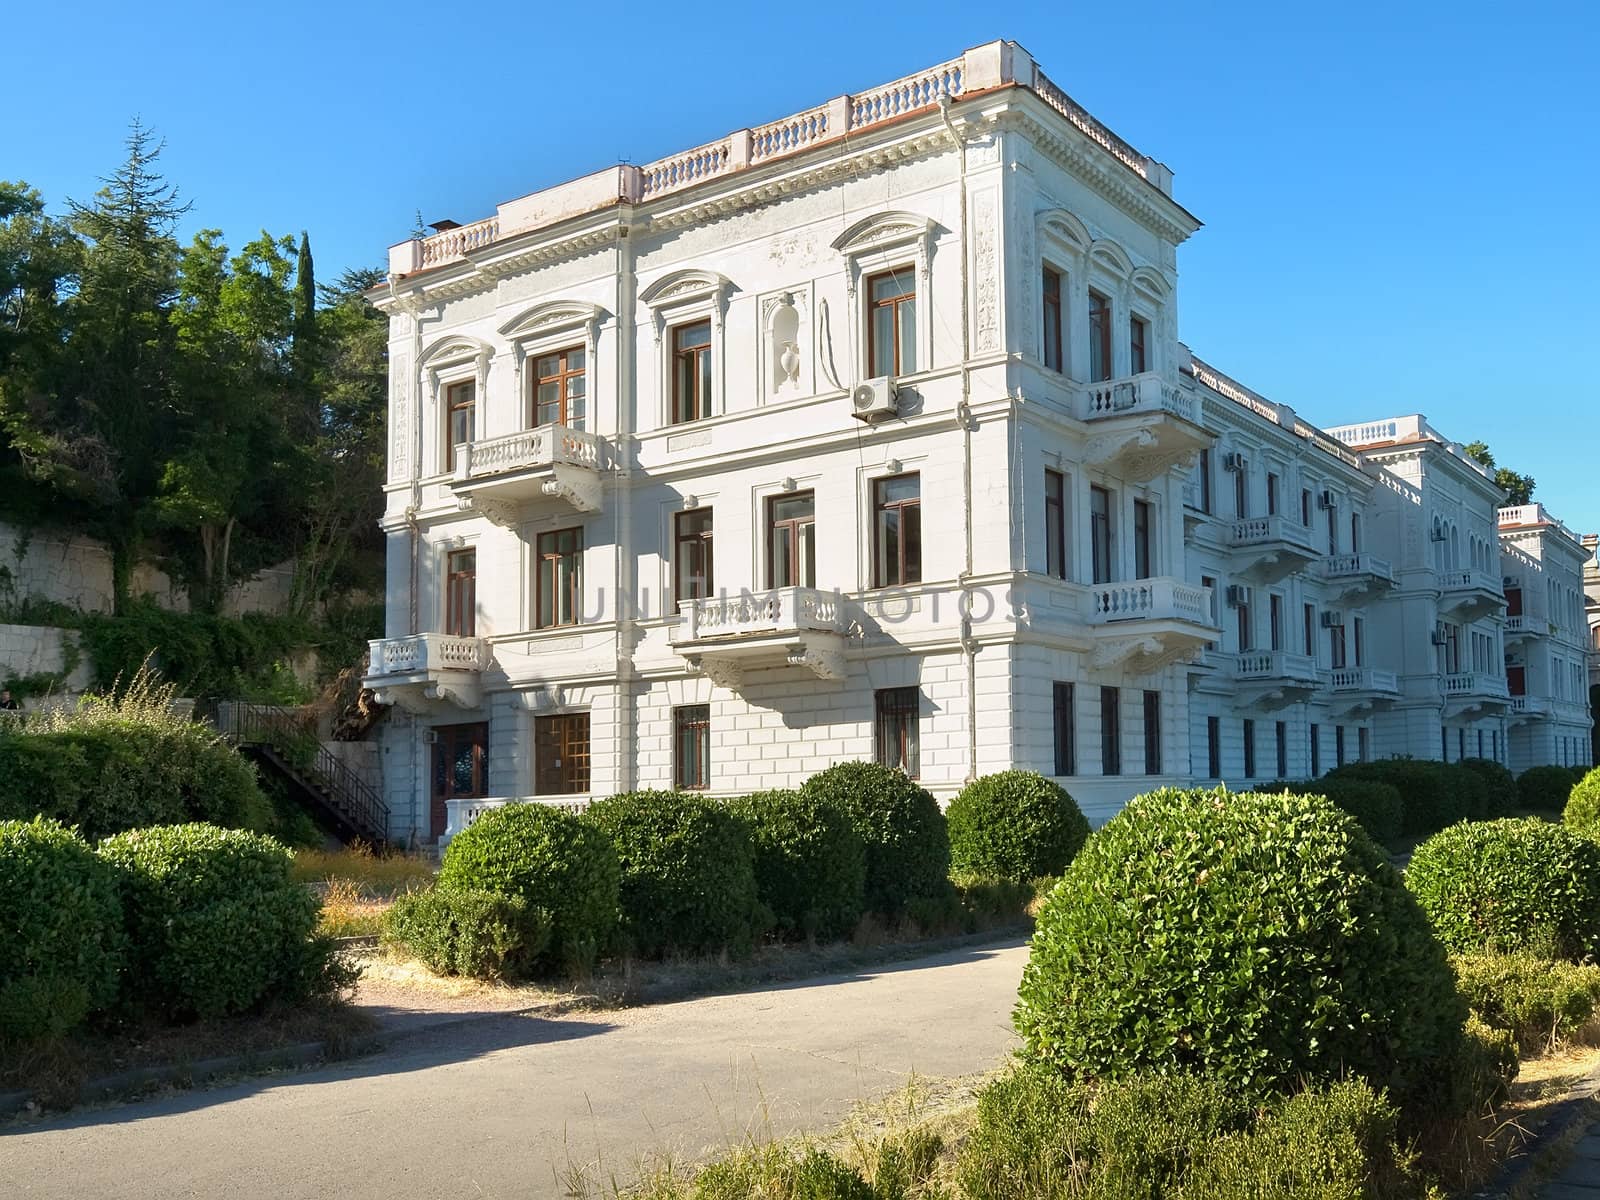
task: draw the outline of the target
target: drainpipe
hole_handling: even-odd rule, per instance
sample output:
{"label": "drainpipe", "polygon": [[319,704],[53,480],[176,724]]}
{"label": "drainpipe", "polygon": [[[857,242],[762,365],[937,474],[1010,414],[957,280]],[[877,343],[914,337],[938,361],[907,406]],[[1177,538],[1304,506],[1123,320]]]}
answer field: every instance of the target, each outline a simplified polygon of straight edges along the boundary
{"label": "drainpipe", "polygon": [[959,178],[960,269],[961,397],[957,407],[957,418],[963,431],[963,507],[964,567],[959,578],[963,608],[960,619],[960,637],[964,659],[967,691],[968,765],[965,781],[969,783],[978,776],[976,766],[978,753],[976,683],[976,643],[972,635],[971,606],[967,589],[974,570],[972,465],[972,429],[970,360],[968,243],[969,234],[966,139],[956,128],[951,116],[951,101],[948,94],[941,94],[938,102],[940,115],[958,150]]}
{"label": "drainpipe", "polygon": [[624,205],[615,246],[617,348],[615,357],[617,428],[612,466],[617,537],[615,572],[617,623],[616,749],[621,792],[636,790],[638,773],[634,699],[636,693],[634,663],[636,628],[637,582],[631,532],[631,455],[633,451],[633,407],[638,393],[633,352],[637,335],[635,262],[630,235],[631,208]]}

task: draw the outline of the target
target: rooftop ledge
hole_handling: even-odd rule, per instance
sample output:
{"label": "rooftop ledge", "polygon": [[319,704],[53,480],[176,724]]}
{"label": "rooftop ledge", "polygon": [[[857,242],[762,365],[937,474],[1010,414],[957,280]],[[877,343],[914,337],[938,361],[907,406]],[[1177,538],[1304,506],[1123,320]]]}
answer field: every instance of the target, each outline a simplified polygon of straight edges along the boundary
{"label": "rooftop ledge", "polygon": [[944,97],[955,99],[1007,86],[1024,86],[1132,172],[1170,198],[1172,194],[1172,171],[1124,141],[1046,77],[1025,49],[1013,41],[993,41],[968,50],[959,57],[857,94],[848,94],[762,126],[736,130],[721,139],[639,166],[624,163],[502,204],[492,218],[444,229],[432,237],[408,240],[389,248],[389,274],[396,277],[458,261],[503,239],[621,202],[645,202],[757,165],[793,156],[821,143],[936,108]]}

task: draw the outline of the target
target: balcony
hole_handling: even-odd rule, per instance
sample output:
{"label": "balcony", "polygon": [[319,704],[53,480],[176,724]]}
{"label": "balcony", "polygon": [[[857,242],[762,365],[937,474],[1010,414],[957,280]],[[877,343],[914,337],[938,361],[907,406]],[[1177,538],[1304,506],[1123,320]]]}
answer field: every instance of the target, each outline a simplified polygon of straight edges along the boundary
{"label": "balcony", "polygon": [[1123,668],[1140,674],[1152,672],[1173,662],[1192,658],[1207,644],[1221,640],[1221,632],[1211,619],[1211,591],[1168,576],[1141,580],[1093,586],[1089,591],[1090,607],[1088,622],[1095,630],[1095,642],[1089,662],[1097,669]]}
{"label": "balcony", "polygon": [[1511,699],[1504,674],[1485,672],[1456,672],[1442,676],[1446,718],[1498,712],[1509,707]]}
{"label": "balcony", "polygon": [[395,705],[417,714],[436,714],[444,703],[475,710],[481,703],[481,675],[490,663],[490,647],[484,638],[427,633],[370,641],[370,667],[364,685],[374,690],[377,703]]}
{"label": "balcony", "polygon": [[1229,528],[1228,543],[1240,565],[1237,574],[1255,583],[1270,584],[1300,570],[1320,556],[1311,530],[1281,515],[1236,519]]}
{"label": "balcony", "polygon": [[1526,614],[1520,614],[1505,617],[1503,631],[1506,642],[1522,641],[1534,638],[1551,636],[1553,631],[1549,621]]}
{"label": "balcony", "polygon": [[1380,706],[1390,704],[1401,695],[1396,672],[1366,666],[1334,668],[1328,675],[1328,688],[1336,707],[1346,714],[1367,713]]}
{"label": "balcony", "polygon": [[1321,560],[1320,573],[1324,581],[1338,593],[1336,602],[1343,604],[1362,603],[1393,587],[1395,581],[1392,567],[1388,560],[1364,553],[1329,555]]}
{"label": "balcony", "polygon": [[1548,716],[1551,712],[1551,703],[1543,697],[1524,695],[1514,695],[1509,697],[1509,715],[1513,724],[1524,723]]}
{"label": "balcony", "polygon": [[675,650],[694,668],[722,687],[738,688],[745,669],[788,666],[804,666],[820,679],[842,680],[847,672],[844,658],[845,632],[840,595],[804,587],[790,587],[759,593],[726,594],[685,602],[671,640]]}
{"label": "balcony", "polygon": [[517,522],[519,506],[529,501],[550,498],[582,513],[599,512],[602,501],[601,473],[605,457],[604,441],[597,434],[556,424],[549,424],[497,438],[458,444],[454,449],[455,469],[450,485],[462,509],[476,510],[495,523],[509,527]]}
{"label": "balcony", "polygon": [[1211,444],[1213,438],[1199,424],[1197,400],[1173,381],[1153,371],[1133,376],[1091,384],[1081,393],[1080,416],[1091,428],[1085,448],[1085,462],[1133,482],[1146,482],[1164,475],[1188,457]]}
{"label": "balcony", "polygon": [[1321,679],[1313,658],[1280,650],[1239,652],[1234,659],[1234,676],[1241,700],[1245,705],[1259,708],[1276,709],[1305,700],[1321,686]]}
{"label": "balcony", "polygon": [[1456,569],[1440,573],[1440,614],[1450,614],[1462,621],[1476,620],[1503,608],[1505,602],[1501,577],[1476,569]]}

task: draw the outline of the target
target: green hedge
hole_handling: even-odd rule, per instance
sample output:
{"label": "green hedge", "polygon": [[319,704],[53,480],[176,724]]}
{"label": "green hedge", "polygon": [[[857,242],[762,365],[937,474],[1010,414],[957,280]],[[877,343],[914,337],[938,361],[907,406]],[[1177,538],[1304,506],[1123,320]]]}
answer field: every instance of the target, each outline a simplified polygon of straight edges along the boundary
{"label": "green hedge", "polygon": [[1547,765],[1529,768],[1516,779],[1522,807],[1536,811],[1559,812],[1563,810],[1577,781],[1572,770],[1565,767]]}
{"label": "green hedge", "polygon": [[1401,799],[1404,814],[1403,833],[1410,835],[1425,835],[1461,820],[1482,818],[1486,810],[1486,793],[1476,777],[1456,769],[1455,765],[1429,760],[1397,758],[1344,765],[1327,774],[1327,780],[1360,780],[1386,784],[1395,788]]}
{"label": "green hedge", "polygon": [[1527,818],[1458,824],[1435,835],[1417,848],[1406,871],[1406,884],[1428,915],[1439,938],[1453,952],[1530,953],[1577,960],[1600,952],[1600,845],[1561,825]]}
{"label": "green hedge", "polygon": [[1376,841],[1386,846],[1398,843],[1406,827],[1404,802],[1398,789],[1392,785],[1375,780],[1330,774],[1314,781],[1275,781],[1257,786],[1252,790],[1262,793],[1286,792],[1324,797],[1350,816]]}
{"label": "green hedge", "polygon": [[1485,816],[1491,819],[1513,815],[1521,802],[1515,776],[1501,764],[1490,759],[1467,758],[1461,760],[1458,766],[1475,774],[1486,787],[1486,809]]}
{"label": "green hedge", "polygon": [[1034,771],[1012,770],[977,778],[963,789],[946,810],[952,870],[957,876],[1023,883],[1042,876],[1059,875],[1080,850],[1089,833],[1089,825],[1075,801],[1063,788]]}
{"label": "green hedge", "polygon": [[100,855],[118,871],[129,933],[132,983],[129,999],[135,1006],[176,1018],[208,1018],[247,1011],[270,997],[298,1001],[329,993],[349,979],[335,961],[330,941],[314,936],[320,907],[309,889],[291,878],[291,855],[271,837],[203,824],[187,824],[131,830],[108,839],[100,845]]}
{"label": "green hedge", "polygon": [[754,849],[754,866],[758,898],[770,911],[778,931],[791,936],[829,939],[847,936],[854,930],[865,909],[866,847],[846,813],[830,800],[792,790],[764,791],[730,802],[730,809],[744,821]]}
{"label": "green hedge", "polygon": [[382,939],[385,946],[403,949],[440,974],[490,979],[523,977],[530,972],[550,941],[551,925],[549,914],[540,909],[530,909],[525,899],[482,890],[436,887],[400,895],[385,915]]}
{"label": "green hedge", "polygon": [[65,1035],[92,1013],[109,1006],[116,999],[125,953],[121,903],[115,875],[74,832],[51,820],[0,821],[0,1038],[31,1039]]}
{"label": "green hedge", "polygon": [[634,952],[650,956],[674,951],[695,953],[724,949],[747,950],[771,919],[762,914],[757,897],[754,848],[744,824],[726,805],[693,793],[645,790],[614,796],[592,804],[583,817],[612,841],[621,870],[620,901],[623,933]]}
{"label": "green hedge", "polygon": [[868,909],[894,918],[903,914],[913,899],[937,900],[948,895],[951,854],[945,819],[932,795],[901,772],[875,763],[847,762],[836,764],[810,777],[800,790],[808,796],[840,806],[846,813],[867,847],[866,900]]}
{"label": "green hedge", "polygon": [[1563,823],[1577,832],[1592,838],[1600,839],[1600,767],[1587,772],[1571,789],[1563,811]]}
{"label": "green hedge", "polygon": [[529,908],[549,914],[551,939],[541,965],[581,970],[591,965],[612,937],[618,914],[619,874],[617,855],[609,839],[594,826],[561,809],[537,803],[521,803],[487,810],[448,844],[437,879],[440,888],[490,891],[523,899]]}
{"label": "green hedge", "polygon": [[1600,1006],[1600,965],[1581,965],[1520,955],[1459,955],[1451,958],[1461,992],[1474,1012],[1490,1026],[1510,1032],[1524,1052],[1546,1051],[1589,1021]]}
{"label": "green hedge", "polygon": [[1149,1070],[1203,1072],[1247,1094],[1357,1073],[1409,1100],[1430,1091],[1438,1062],[1457,1051],[1465,1015],[1444,952],[1381,850],[1345,815],[1319,796],[1164,790],[1137,797],[1088,841],[1040,912],[1014,1015],[1026,1058],[1072,1076],[1109,1077]]}

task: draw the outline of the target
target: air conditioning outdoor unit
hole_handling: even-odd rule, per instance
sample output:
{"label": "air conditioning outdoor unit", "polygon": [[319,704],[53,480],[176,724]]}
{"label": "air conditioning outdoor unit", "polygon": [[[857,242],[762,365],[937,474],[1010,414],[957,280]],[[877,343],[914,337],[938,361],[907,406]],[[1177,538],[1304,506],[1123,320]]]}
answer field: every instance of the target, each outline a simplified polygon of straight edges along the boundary
{"label": "air conditioning outdoor unit", "polygon": [[1436,629],[1431,633],[1431,641],[1434,646],[1442,646],[1446,644],[1446,635],[1444,631]]}
{"label": "air conditioning outdoor unit", "polygon": [[1323,628],[1337,628],[1344,626],[1344,614],[1336,610],[1324,610],[1321,614],[1321,624]]}
{"label": "air conditioning outdoor unit", "polygon": [[1236,452],[1228,452],[1224,457],[1223,466],[1226,471],[1237,472],[1242,472],[1246,470],[1248,465],[1247,460],[1243,454]]}
{"label": "air conditioning outdoor unit", "polygon": [[895,380],[891,377],[876,377],[857,384],[852,393],[852,415],[863,421],[872,422],[895,416],[897,412],[897,389]]}
{"label": "air conditioning outdoor unit", "polygon": [[1226,592],[1226,603],[1231,607],[1239,608],[1248,606],[1251,601],[1251,588],[1241,585],[1228,585]]}
{"label": "air conditioning outdoor unit", "polygon": [[1324,490],[1319,493],[1318,500],[1318,506],[1320,509],[1327,510],[1336,508],[1336,499],[1333,492],[1329,490]]}

